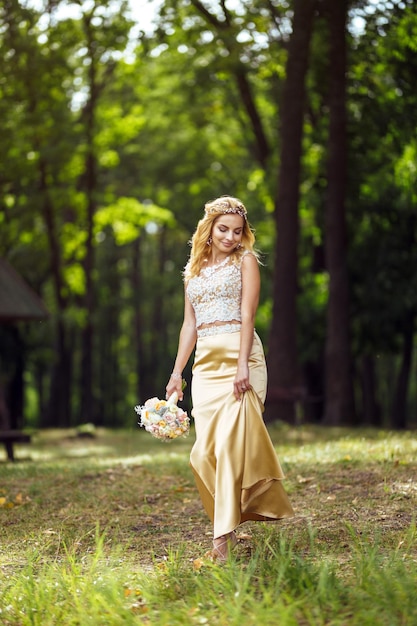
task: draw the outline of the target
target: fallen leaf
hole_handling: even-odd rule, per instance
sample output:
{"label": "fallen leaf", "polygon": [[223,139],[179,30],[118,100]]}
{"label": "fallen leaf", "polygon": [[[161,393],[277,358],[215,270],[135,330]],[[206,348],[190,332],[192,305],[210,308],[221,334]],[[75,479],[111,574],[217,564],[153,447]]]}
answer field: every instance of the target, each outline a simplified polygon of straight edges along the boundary
{"label": "fallen leaf", "polygon": [[166,572],[168,569],[167,564],[165,562],[161,562],[156,565],[156,567],[157,569],[163,572]]}
{"label": "fallen leaf", "polygon": [[124,591],[124,596],[127,597],[131,596],[132,595],[137,596],[141,596],[142,595],[142,591],[138,589],[134,589],[126,588]]}
{"label": "fallen leaf", "polygon": [[148,606],[139,600],[138,602],[134,602],[130,607],[130,610],[135,613],[139,613],[143,614],[148,612],[149,610]]}
{"label": "fallen leaf", "polygon": [[299,475],[298,477],[297,475],[297,480],[299,484],[303,484],[308,483],[313,481],[315,479],[312,477],[304,477]]}

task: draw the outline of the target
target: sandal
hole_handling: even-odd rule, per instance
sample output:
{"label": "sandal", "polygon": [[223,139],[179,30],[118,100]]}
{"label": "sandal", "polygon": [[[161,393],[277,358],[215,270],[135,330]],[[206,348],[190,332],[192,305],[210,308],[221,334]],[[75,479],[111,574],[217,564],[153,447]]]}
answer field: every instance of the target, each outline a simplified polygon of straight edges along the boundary
{"label": "sandal", "polygon": [[218,537],[213,540],[213,546],[212,555],[214,559],[222,563],[226,562],[229,555],[234,548],[238,542],[235,531],[226,534]]}

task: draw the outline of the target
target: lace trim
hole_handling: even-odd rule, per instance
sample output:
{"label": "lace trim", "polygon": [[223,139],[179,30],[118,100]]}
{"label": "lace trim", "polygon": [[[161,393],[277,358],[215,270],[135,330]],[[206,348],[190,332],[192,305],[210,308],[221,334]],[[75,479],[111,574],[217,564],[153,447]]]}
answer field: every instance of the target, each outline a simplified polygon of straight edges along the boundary
{"label": "lace trim", "polygon": [[207,266],[202,268],[201,271],[203,273],[207,276],[210,276],[229,262],[230,260],[229,256],[226,256],[224,260],[219,263],[216,264],[211,266]]}
{"label": "lace trim", "polygon": [[216,335],[218,334],[239,332],[241,328],[241,324],[237,322],[232,322],[232,323],[213,325],[201,329],[197,329],[197,337],[199,338]]}

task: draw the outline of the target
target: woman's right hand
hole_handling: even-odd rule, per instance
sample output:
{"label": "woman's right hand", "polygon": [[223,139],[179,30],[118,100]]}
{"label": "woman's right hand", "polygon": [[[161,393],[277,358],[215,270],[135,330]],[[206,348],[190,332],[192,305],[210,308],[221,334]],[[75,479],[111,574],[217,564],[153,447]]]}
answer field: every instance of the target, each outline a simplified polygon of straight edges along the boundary
{"label": "woman's right hand", "polygon": [[182,376],[177,374],[173,374],[170,378],[166,387],[166,396],[167,400],[175,391],[177,393],[179,402],[183,400],[182,380]]}

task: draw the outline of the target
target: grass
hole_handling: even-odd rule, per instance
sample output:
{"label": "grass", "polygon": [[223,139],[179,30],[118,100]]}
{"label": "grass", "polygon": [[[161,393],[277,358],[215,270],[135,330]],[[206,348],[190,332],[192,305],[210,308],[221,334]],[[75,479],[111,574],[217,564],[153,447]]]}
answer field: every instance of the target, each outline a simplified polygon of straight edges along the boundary
{"label": "grass", "polygon": [[170,625],[180,624],[301,626],[308,625],[412,625],[417,623],[417,536],[415,517],[417,494],[417,440],[414,432],[395,433],[372,430],[323,429],[310,427],[291,428],[278,423],[269,429],[287,475],[286,486],[296,511],[296,518],[276,524],[247,523],[241,527],[242,537],[235,553],[224,567],[201,558],[211,544],[211,527],[202,510],[187,461],[193,437],[165,444],[152,439],[145,431],[97,431],[95,438],[78,438],[73,432],[49,431],[37,433],[31,445],[18,447],[14,465],[0,459],[0,624],[7,626],[68,626],[133,624]]}

